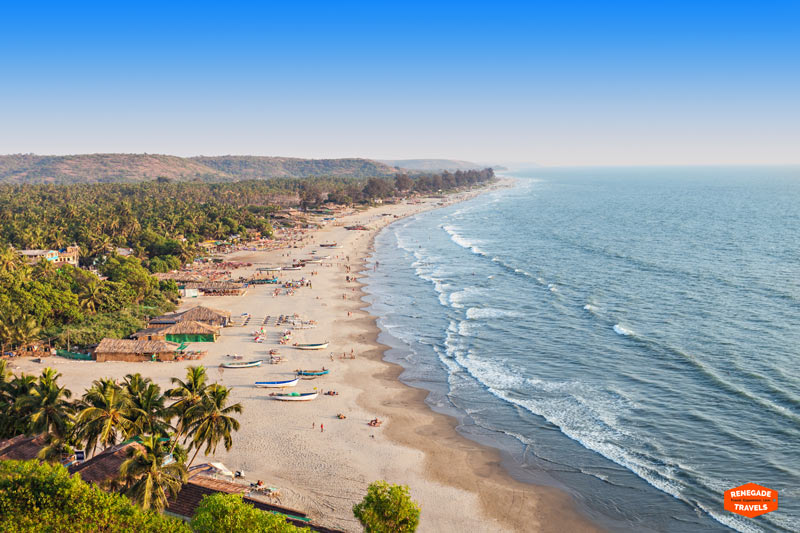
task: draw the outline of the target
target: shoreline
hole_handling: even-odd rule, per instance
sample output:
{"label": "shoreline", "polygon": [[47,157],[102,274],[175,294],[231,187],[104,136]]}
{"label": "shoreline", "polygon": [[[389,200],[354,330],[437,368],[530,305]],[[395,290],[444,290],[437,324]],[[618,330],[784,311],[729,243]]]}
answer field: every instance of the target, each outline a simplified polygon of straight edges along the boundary
{"label": "shoreline", "polygon": [[[365,313],[371,329],[369,343],[373,348],[365,355],[381,362],[385,368],[372,376],[382,382],[384,394],[374,398],[367,390],[359,396],[359,402],[393,421],[386,431],[388,437],[396,443],[420,450],[425,454],[426,473],[439,482],[477,494],[482,511],[513,531],[576,532],[603,531],[579,511],[571,495],[559,488],[522,482],[515,479],[503,465],[501,450],[474,441],[458,432],[459,421],[453,416],[435,411],[426,402],[430,391],[402,382],[401,376],[405,369],[402,365],[386,360],[386,353],[391,347],[379,342],[378,338],[382,331],[377,322],[378,317],[369,312],[370,304],[363,300],[368,283],[359,281],[358,295],[362,305],[359,309]],[[368,271],[366,261],[374,253],[376,236],[392,224],[388,224],[372,233],[361,260],[360,276]],[[497,187],[489,187],[479,193],[485,193]],[[391,397],[394,392],[402,397]],[[396,421],[403,421],[403,428]]]}
{"label": "shoreline", "polygon": [[[196,464],[219,460],[231,470],[245,471],[247,481],[261,480],[281,490],[276,503],[305,511],[320,525],[351,532],[363,530],[352,514],[352,506],[363,498],[368,484],[380,479],[409,486],[422,511],[419,531],[599,531],[598,527],[580,513],[572,496],[559,488],[518,482],[505,470],[499,450],[472,441],[457,432],[458,419],[433,411],[424,400],[429,392],[404,384],[399,378],[403,367],[383,359],[387,346],[378,343],[380,329],[364,298],[364,264],[373,251],[375,236],[391,223],[416,214],[463,201],[508,184],[510,180],[502,180],[486,187],[454,194],[445,198],[425,198],[410,204],[390,204],[357,211],[319,229],[309,230],[288,248],[263,251],[240,250],[224,255],[228,260],[254,263],[236,270],[234,276],[253,274],[259,265],[285,263],[319,249],[318,243],[339,242],[342,248],[325,252],[336,256],[303,271],[285,273],[284,280],[305,277],[313,282],[313,288],[300,288],[292,295],[273,296],[273,285],[252,285],[244,296],[202,296],[181,301],[181,310],[200,305],[229,310],[233,316],[251,316],[250,325],[225,328],[216,343],[193,343],[189,348],[209,351],[202,360],[169,363],[85,362],[52,357],[35,364],[32,360],[18,360],[13,371],[37,375],[48,365],[62,374],[61,383],[79,397],[95,378],[106,377],[119,378],[138,371],[166,390],[172,377],[183,378],[188,365],[205,365],[210,380],[232,388],[231,401],[242,403],[241,428],[234,436],[233,448],[226,452],[221,445],[213,456],[199,455]],[[296,391],[336,390],[337,396],[322,396],[311,402],[276,402],[268,397],[269,390],[253,386],[255,380],[288,379],[297,368],[318,368],[323,365],[332,371],[323,378],[298,383]],[[254,344],[251,331],[260,327],[265,316],[296,314],[319,323],[315,329],[294,329],[292,343],[331,341],[330,350],[319,352],[298,350],[278,343],[279,328],[266,325],[267,341]],[[277,349],[289,362],[246,370],[224,370],[217,365],[228,360],[228,354],[239,354],[248,359],[264,357],[270,348]],[[342,225],[367,224],[369,231],[348,231]],[[376,417],[385,420],[381,428],[371,428],[366,423]],[[356,282],[344,280],[349,265]],[[348,352],[355,354],[355,360],[340,357]]]}

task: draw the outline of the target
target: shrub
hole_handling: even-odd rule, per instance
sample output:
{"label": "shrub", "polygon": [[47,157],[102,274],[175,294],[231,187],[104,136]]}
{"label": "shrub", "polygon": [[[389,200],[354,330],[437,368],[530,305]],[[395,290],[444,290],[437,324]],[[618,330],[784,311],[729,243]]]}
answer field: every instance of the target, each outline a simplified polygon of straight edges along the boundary
{"label": "shrub", "polygon": [[7,533],[27,533],[38,532],[61,533],[86,533],[102,531],[108,533],[126,533],[132,531],[143,533],[191,533],[190,529],[180,520],[149,511],[142,510],[123,495],[108,493],[81,480],[79,476],[71,476],[63,466],[33,461],[0,461],[0,531]]}
{"label": "shrub", "polygon": [[285,518],[281,515],[259,510],[244,502],[240,494],[226,494],[218,493],[204,497],[196,511],[191,523],[192,530],[196,533],[292,533],[304,531],[310,531],[306,528],[299,528],[287,522]]}
{"label": "shrub", "polygon": [[367,533],[411,533],[415,531],[419,523],[420,510],[418,505],[410,498],[408,486],[391,485],[384,481],[376,481],[369,486],[367,493],[362,502],[354,506],[353,513],[364,527]]}

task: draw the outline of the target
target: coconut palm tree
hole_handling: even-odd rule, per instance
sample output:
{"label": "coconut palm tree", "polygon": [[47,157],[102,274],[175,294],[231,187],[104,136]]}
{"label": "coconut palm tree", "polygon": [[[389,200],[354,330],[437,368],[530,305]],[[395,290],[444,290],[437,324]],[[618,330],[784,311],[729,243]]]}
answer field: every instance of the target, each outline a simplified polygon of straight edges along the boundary
{"label": "coconut palm tree", "polygon": [[83,285],[79,298],[79,303],[81,306],[92,314],[96,313],[97,307],[100,303],[102,299],[102,286],[94,280],[91,280]]}
{"label": "coconut palm tree", "polygon": [[22,318],[13,324],[14,332],[13,339],[17,346],[23,347],[27,345],[38,338],[41,328],[34,317],[28,317],[26,318]]}
{"label": "coconut palm tree", "polygon": [[82,408],[76,417],[76,430],[80,439],[85,442],[87,449],[93,453],[98,444],[107,447],[116,444],[119,438],[128,436],[133,426],[130,420],[131,400],[126,391],[112,380],[108,379],[95,380],[92,386],[85,393],[82,402]]}
{"label": "coconut palm tree", "polygon": [[2,405],[4,417],[0,418],[0,437],[6,438],[20,435],[26,431],[30,423],[30,417],[31,411],[20,402],[29,395],[36,382],[36,377],[24,373],[14,377],[6,386],[6,397],[9,401]]}
{"label": "coconut palm tree", "polygon": [[189,411],[195,406],[201,402],[205,395],[208,387],[206,384],[207,378],[206,369],[202,366],[189,366],[187,369],[187,377],[185,382],[175,377],[171,379],[172,383],[178,385],[166,392],[168,396],[178,400],[170,406],[171,417],[177,417],[175,439],[171,446],[170,453],[174,452],[175,447],[178,443],[179,439],[183,436],[191,422]]}
{"label": "coconut palm tree", "polygon": [[154,435],[160,437],[168,435],[170,427],[166,418],[168,414],[165,404],[165,398],[159,386],[155,384],[148,378],[143,378],[139,373],[126,375],[125,388],[131,400],[131,407],[129,417],[132,424],[131,432],[140,435]]}
{"label": "coconut palm tree", "polygon": [[176,497],[187,477],[187,470],[182,462],[174,461],[159,438],[155,436],[146,436],[141,441],[141,446],[130,447],[129,458],[120,466],[120,473],[126,481],[128,486],[125,493],[145,509],[163,510],[166,506],[170,497]]}
{"label": "coconut palm tree", "polygon": [[71,425],[70,415],[74,412],[74,406],[70,399],[72,395],[71,391],[65,387],[59,385],[57,381],[62,375],[49,367],[44,369],[36,382],[32,387],[29,394],[19,399],[20,407],[24,410],[30,412],[30,418],[27,430],[28,434],[35,434],[46,433],[62,439],[68,435]]}
{"label": "coconut palm tree", "polygon": [[241,413],[243,408],[240,403],[227,406],[231,389],[215,383],[208,388],[205,396],[200,403],[189,409],[188,416],[192,421],[191,430],[193,437],[192,442],[196,450],[189,465],[192,464],[201,447],[205,445],[204,455],[213,454],[219,442],[223,441],[226,450],[230,450],[232,443],[232,431],[239,431],[240,423],[232,415]]}

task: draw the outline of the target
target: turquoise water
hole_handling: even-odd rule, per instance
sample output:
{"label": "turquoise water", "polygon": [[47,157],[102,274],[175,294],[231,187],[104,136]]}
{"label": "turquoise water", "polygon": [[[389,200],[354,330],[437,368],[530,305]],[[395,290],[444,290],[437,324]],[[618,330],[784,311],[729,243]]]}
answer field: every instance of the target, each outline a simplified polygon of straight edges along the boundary
{"label": "turquoise water", "polygon": [[[504,451],[504,465],[519,479],[559,486],[572,493],[584,513],[617,531],[800,531],[800,214],[800,170],[789,168],[628,168],[624,169],[539,169],[515,174],[517,185],[460,204],[399,221],[378,235],[374,257],[381,266],[369,275],[368,298],[383,330],[382,340],[393,347],[387,357],[406,366],[403,380],[430,390],[429,405],[458,417],[463,434]],[[780,510],[753,520],[723,511],[723,491],[751,481],[780,491]]]}

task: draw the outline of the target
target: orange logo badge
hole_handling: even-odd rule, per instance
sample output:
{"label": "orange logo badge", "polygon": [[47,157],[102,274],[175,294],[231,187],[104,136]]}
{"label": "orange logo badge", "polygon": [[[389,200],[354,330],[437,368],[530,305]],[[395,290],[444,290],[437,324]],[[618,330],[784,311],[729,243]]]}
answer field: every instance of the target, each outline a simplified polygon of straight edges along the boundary
{"label": "orange logo badge", "polygon": [[724,492],[724,509],[737,514],[748,517],[755,517],[778,509],[778,495],[777,491],[752,483],[748,483]]}

